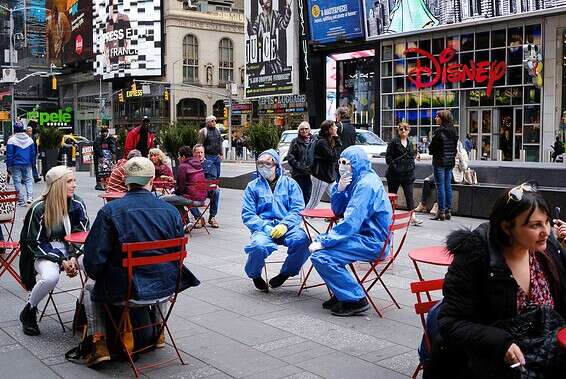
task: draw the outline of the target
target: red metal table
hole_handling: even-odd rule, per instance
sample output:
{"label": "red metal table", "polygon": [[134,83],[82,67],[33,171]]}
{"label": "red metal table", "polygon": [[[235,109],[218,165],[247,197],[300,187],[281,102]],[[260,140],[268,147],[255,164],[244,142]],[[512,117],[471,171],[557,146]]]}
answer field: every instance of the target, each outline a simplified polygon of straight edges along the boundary
{"label": "red metal table", "polygon": [[97,196],[103,199],[105,203],[116,199],[120,199],[125,196],[126,192],[107,192],[100,194]]}
{"label": "red metal table", "polygon": [[84,244],[88,236],[89,232],[90,231],[84,231],[80,232],[75,232],[65,236],[64,239],[68,242],[74,244]]}
{"label": "red metal table", "polygon": [[424,280],[420,271],[418,267],[418,263],[430,264],[440,266],[448,266],[452,263],[453,257],[452,255],[448,253],[445,246],[431,246],[413,250],[409,252],[409,258],[413,261],[419,280],[423,281]]}
{"label": "red metal table", "polygon": [[158,180],[154,180],[153,185],[152,192],[156,193],[161,192],[161,195],[170,194],[172,188],[173,189],[174,187],[176,182],[173,180],[166,180],[156,179]]}

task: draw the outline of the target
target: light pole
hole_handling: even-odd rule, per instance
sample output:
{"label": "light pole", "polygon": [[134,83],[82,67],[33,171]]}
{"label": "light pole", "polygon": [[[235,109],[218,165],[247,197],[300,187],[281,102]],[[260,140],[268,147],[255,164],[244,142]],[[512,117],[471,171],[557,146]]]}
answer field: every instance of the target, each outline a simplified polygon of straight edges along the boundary
{"label": "light pole", "polygon": [[171,90],[171,110],[170,110],[173,122],[176,122],[177,120],[175,92],[175,64],[179,62],[184,60],[184,58],[182,58],[175,60],[171,65],[172,71],[172,75],[170,84]]}

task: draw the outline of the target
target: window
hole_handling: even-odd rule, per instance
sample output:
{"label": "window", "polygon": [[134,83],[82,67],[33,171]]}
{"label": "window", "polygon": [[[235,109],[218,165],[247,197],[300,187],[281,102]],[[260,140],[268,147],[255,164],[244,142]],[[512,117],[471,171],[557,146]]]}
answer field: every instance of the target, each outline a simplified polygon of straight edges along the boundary
{"label": "window", "polygon": [[197,38],[193,35],[189,34],[184,37],[183,42],[183,81],[191,83],[199,83],[198,66],[198,43]]}
{"label": "window", "polygon": [[233,54],[233,44],[231,40],[227,38],[220,39],[219,48],[219,83],[225,83],[229,82],[233,80],[233,69],[234,65]]}

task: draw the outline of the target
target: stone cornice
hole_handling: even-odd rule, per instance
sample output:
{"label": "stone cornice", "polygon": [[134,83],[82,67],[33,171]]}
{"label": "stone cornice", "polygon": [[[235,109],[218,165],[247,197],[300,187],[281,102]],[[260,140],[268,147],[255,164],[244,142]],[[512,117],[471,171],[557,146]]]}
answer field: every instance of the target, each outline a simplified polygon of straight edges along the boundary
{"label": "stone cornice", "polygon": [[241,16],[238,14],[222,13],[212,13],[192,12],[171,10],[164,15],[166,28],[173,27],[189,28],[196,29],[240,33],[244,33],[244,22],[238,20]]}

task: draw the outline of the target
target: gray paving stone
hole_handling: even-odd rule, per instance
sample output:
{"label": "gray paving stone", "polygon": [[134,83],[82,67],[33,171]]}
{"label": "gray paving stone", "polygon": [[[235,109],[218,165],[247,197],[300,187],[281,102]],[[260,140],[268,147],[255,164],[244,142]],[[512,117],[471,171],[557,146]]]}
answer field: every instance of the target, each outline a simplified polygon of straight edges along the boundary
{"label": "gray paving stone", "polygon": [[194,316],[216,312],[222,309],[202,300],[191,296],[191,289],[190,289],[178,296],[177,303],[175,304],[174,313],[180,317],[187,318]]}
{"label": "gray paving stone", "polygon": [[259,351],[265,352],[269,352],[281,349],[289,346],[293,346],[304,343],[306,340],[300,337],[296,336],[290,336],[292,337],[283,338],[269,342],[260,344],[253,346],[253,348]]}
{"label": "gray paving stone", "polygon": [[285,379],[320,379],[321,377],[312,373],[304,371],[284,378]]}
{"label": "gray paving stone", "polygon": [[227,374],[238,378],[256,374],[260,372],[273,369],[274,370],[286,366],[286,363],[229,338],[213,332],[207,334],[203,334],[188,338],[178,339],[177,343],[180,348],[187,353],[211,365],[221,371]]}
{"label": "gray paving stone", "polygon": [[377,365],[388,368],[394,371],[410,376],[414,371],[418,364],[418,354],[415,350],[391,357],[376,363]]}
{"label": "gray paving stone", "polygon": [[360,358],[373,363],[377,363],[386,359],[402,354],[412,351],[416,351],[416,348],[412,349],[407,347],[391,343],[391,346],[375,351],[368,353],[364,355],[360,356]]}
{"label": "gray paving stone", "polygon": [[16,343],[16,341],[7,334],[4,331],[0,330],[0,346],[12,345]]}
{"label": "gray paving stone", "polygon": [[76,379],[74,378],[96,379],[109,377],[130,378],[134,376],[131,367],[125,362],[104,362],[98,365],[94,368],[89,368],[85,366],[69,362],[67,362],[62,364],[50,366],[50,367],[59,377],[63,378]]}
{"label": "gray paving stone", "polygon": [[336,352],[322,356],[296,364],[300,367],[321,377],[329,379],[360,378],[385,378],[389,379],[406,378],[406,376],[382,367],[370,363],[342,352]]}
{"label": "gray paving stone", "polygon": [[[337,351],[327,346],[323,346],[319,344],[310,348],[293,354],[287,355],[280,357],[280,359],[290,364],[294,364],[295,365],[301,362],[307,361],[318,357],[330,354]],[[272,351],[272,355],[276,354]]]}
{"label": "gray paving stone", "polygon": [[221,311],[192,318],[192,322],[240,342],[249,346],[266,343],[271,341],[278,340],[282,338],[291,337],[289,333],[283,331],[277,328],[228,311]]}
{"label": "gray paving stone", "polygon": [[292,377],[303,372],[303,369],[293,366],[287,366],[274,370],[270,370],[263,372],[258,373],[250,376],[246,376],[245,379],[263,379],[267,378],[274,379],[279,379]]}
{"label": "gray paving stone", "polygon": [[3,349],[0,353],[0,375],[4,378],[56,378],[58,377],[49,367],[44,364],[29,351],[18,345],[12,345],[14,349]]}

